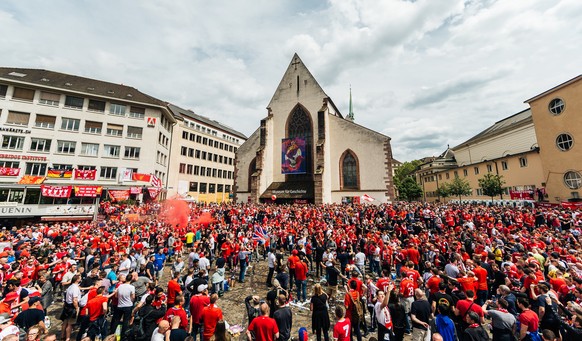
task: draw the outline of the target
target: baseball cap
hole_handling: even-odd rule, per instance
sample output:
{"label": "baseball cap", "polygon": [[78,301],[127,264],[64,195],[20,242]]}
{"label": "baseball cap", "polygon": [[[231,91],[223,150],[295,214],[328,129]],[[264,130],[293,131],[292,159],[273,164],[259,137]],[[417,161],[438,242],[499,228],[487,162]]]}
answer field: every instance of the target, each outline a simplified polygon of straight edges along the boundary
{"label": "baseball cap", "polygon": [[208,288],[208,285],[204,284],[200,284],[197,288],[198,293],[199,292],[202,292]]}

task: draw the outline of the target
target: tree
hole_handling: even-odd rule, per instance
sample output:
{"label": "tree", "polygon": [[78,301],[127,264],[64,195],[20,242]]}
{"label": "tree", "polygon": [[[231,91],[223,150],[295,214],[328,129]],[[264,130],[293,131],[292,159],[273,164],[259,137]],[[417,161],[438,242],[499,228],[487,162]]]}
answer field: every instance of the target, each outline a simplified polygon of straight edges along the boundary
{"label": "tree", "polygon": [[496,175],[490,173],[486,173],[483,178],[478,179],[479,185],[483,192],[483,194],[491,197],[493,202],[494,197],[503,194],[503,186],[505,182],[502,178],[502,176]]}
{"label": "tree", "polygon": [[438,187],[436,191],[437,196],[442,197],[445,199],[451,195],[450,190],[450,186],[448,183],[444,183]]}
{"label": "tree", "polygon": [[458,177],[455,177],[453,181],[448,185],[450,194],[459,197],[459,202],[461,201],[461,197],[470,195],[472,193],[472,189],[468,181],[457,176]]}
{"label": "tree", "polygon": [[396,169],[394,177],[394,186],[400,190],[400,187],[404,181],[407,177],[411,177],[421,163],[421,161],[419,160],[415,160],[408,162],[409,161],[404,162],[398,169]]}
{"label": "tree", "polygon": [[410,176],[404,179],[401,183],[399,188],[399,192],[400,198],[404,200],[411,201],[417,200],[421,198],[423,193],[422,189],[418,183]]}

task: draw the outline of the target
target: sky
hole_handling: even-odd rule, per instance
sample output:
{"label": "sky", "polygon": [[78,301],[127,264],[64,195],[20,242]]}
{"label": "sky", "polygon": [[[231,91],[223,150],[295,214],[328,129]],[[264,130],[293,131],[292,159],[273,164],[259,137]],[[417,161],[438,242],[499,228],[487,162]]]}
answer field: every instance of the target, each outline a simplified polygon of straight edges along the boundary
{"label": "sky", "polygon": [[0,5],[0,66],[45,69],[132,86],[147,94],[218,121],[250,136],[267,114],[266,108],[294,54],[298,54],[324,90],[344,115],[348,114],[350,85],[352,92],[355,122],[391,137],[394,157],[402,162],[440,154],[449,146],[454,147],[500,120],[528,108],[524,101],[582,73],[582,1],[578,0],[327,0],[236,0],[210,1],[188,0],[50,0],[1,0]]}

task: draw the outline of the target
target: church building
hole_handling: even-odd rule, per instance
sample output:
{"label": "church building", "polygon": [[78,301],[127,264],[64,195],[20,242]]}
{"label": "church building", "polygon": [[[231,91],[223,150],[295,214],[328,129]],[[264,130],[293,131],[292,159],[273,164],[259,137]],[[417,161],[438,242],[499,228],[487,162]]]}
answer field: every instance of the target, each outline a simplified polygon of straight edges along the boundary
{"label": "church building", "polygon": [[260,121],[260,126],[245,143],[240,146],[236,154],[234,194],[237,202],[319,203],[359,202],[363,200],[375,204],[390,202],[395,198],[392,175],[392,151],[389,137],[353,122],[350,99],[350,115],[344,117],[307,68],[295,53],[267,108],[267,116]]}

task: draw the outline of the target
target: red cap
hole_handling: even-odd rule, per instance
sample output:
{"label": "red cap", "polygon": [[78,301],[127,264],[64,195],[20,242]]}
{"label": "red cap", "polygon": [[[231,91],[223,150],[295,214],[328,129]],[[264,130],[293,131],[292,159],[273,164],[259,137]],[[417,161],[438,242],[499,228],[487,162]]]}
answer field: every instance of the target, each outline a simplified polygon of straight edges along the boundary
{"label": "red cap", "polygon": [[298,253],[299,252],[295,249],[291,251],[293,252],[292,253],[293,255],[297,255]]}

